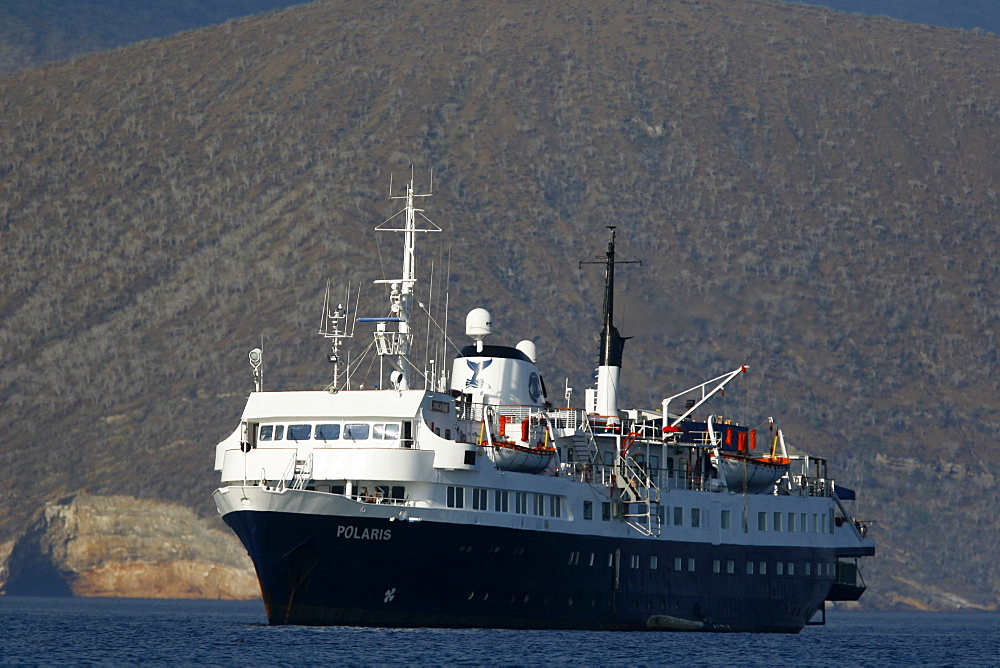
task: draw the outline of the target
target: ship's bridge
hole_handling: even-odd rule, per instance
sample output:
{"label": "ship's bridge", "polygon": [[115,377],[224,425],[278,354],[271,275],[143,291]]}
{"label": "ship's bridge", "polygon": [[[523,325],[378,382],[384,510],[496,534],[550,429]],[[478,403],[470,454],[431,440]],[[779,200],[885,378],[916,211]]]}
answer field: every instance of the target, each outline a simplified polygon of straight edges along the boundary
{"label": "ship's bridge", "polygon": [[431,478],[433,469],[474,468],[467,451],[471,445],[450,440],[460,435],[455,426],[454,400],[448,395],[420,390],[358,390],[336,393],[321,391],[282,392],[256,392],[250,395],[239,428],[217,446],[215,468],[222,472],[222,481],[232,483],[255,481],[288,481],[308,476],[314,479],[341,478],[346,476],[367,477],[377,470],[381,478],[424,480]]}

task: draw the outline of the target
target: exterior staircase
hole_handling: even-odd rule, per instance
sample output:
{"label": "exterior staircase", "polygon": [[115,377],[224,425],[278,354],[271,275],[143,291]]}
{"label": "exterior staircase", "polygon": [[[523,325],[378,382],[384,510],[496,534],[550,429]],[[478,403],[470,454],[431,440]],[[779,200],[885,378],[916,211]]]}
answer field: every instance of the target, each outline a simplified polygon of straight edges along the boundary
{"label": "exterior staircase", "polygon": [[615,486],[621,491],[621,516],[626,523],[643,535],[659,537],[661,528],[659,512],[660,491],[650,477],[630,456],[619,458],[618,466],[616,466]]}

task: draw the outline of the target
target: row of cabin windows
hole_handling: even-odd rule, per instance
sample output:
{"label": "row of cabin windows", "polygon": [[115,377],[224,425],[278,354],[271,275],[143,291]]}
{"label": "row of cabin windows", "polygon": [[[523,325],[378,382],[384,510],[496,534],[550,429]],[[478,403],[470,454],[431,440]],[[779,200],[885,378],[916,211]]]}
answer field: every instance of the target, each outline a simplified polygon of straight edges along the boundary
{"label": "row of cabin windows", "polygon": [[[593,520],[594,515],[593,510],[593,502],[589,501],[583,501],[583,520]],[[612,517],[613,507],[610,502],[602,502],[602,520],[606,521],[610,521]]]}
{"label": "row of cabin windows", "polygon": [[835,526],[833,519],[833,509],[827,513],[819,514],[795,513],[791,512],[785,513],[778,511],[771,513],[764,511],[759,511],[757,515],[757,530],[762,531],[775,531],[823,533],[832,533]]}
{"label": "row of cabin windows", "polygon": [[[833,523],[831,519],[833,511],[828,514],[786,513],[776,512],[772,514],[762,511],[758,513],[758,531],[769,531],[768,518],[772,518],[770,530],[781,531],[784,524],[786,531],[815,532],[832,532]],[[687,508],[676,506],[659,506],[656,510],[661,526],[688,526],[694,528],[707,528],[708,512],[700,508]],[[720,528],[724,530],[732,528],[732,512],[724,509],[720,511]],[[591,501],[583,501],[583,520],[593,520],[593,505]],[[602,502],[602,520],[609,521],[613,514],[613,505],[609,502]],[[781,522],[784,515],[786,523]],[[688,520],[685,524],[685,514]]]}
{"label": "row of cabin windows", "polygon": [[[352,485],[352,498],[368,503],[401,502],[406,499],[405,486],[376,485],[368,486],[356,481]],[[346,494],[346,485],[342,484],[328,485],[318,484],[313,487],[308,485],[305,489],[342,495]]]}
{"label": "row of cabin windows", "polygon": [[[756,574],[763,575],[768,575],[768,564],[773,562],[773,571],[775,575],[783,575],[794,576],[797,572],[796,564],[798,563],[798,573],[805,576],[812,576],[814,572],[818,576],[834,576],[834,562],[784,562],[780,561],[770,562],[766,561],[744,561],[746,573],[750,575]],[[674,557],[673,562],[673,572],[695,572],[697,564],[696,559],[692,557]],[[574,566],[580,564],[581,554],[578,550],[569,553],[568,565]],[[638,569],[641,565],[641,556],[632,553],[629,557],[629,568]],[[736,574],[736,560],[726,560],[725,565],[725,574]],[[712,573],[723,573],[723,560],[714,559],[712,563]],[[649,558],[649,570],[659,570],[658,556],[652,554]],[[588,559],[584,559],[585,565],[594,566],[595,562],[595,553],[591,552]],[[608,567],[614,566],[614,554],[609,552],[607,562]]]}
{"label": "row of cabin windows", "polygon": [[[526,492],[511,492],[507,490],[492,490],[481,488],[471,488],[470,493],[471,509],[476,510],[502,512],[510,512],[513,504],[513,512],[520,514],[530,514],[538,516],[562,517],[562,497],[555,495],[550,495]],[[459,486],[447,486],[447,508],[466,508],[466,488]],[[490,501],[491,495],[493,502],[490,508]]]}
{"label": "row of cabin windows", "polygon": [[[675,526],[684,526],[685,511],[684,507],[677,507],[659,506],[656,511],[661,525],[666,527],[672,523]],[[707,526],[703,519],[708,515],[700,508],[690,508],[687,513],[688,519],[687,525],[696,528]],[[612,519],[615,509],[611,502],[602,502],[602,520],[607,521]],[[592,520],[594,516],[592,501],[583,501],[583,520]],[[723,509],[723,528],[728,528],[730,511]]]}
{"label": "row of cabin windows", "polygon": [[330,424],[316,424],[268,425],[259,426],[258,441],[278,441],[282,440],[297,441],[312,440],[331,441],[343,439],[356,441],[373,439],[378,440],[395,440],[399,438],[400,432],[400,423],[334,423]]}

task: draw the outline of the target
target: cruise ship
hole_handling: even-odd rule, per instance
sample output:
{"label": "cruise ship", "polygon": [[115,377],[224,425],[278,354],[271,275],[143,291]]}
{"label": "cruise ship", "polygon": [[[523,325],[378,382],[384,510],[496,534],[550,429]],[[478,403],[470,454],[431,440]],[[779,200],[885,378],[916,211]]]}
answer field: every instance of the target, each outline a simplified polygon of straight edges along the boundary
{"label": "cruise ship", "polygon": [[[416,356],[415,324],[438,325],[418,295],[416,239],[443,231],[414,204],[431,193],[416,194],[412,174],[402,196],[402,210],[375,228],[402,236],[401,276],[373,281],[389,298],[382,316],[361,317],[328,297],[321,334],[330,341],[333,382],[324,389],[267,392],[263,386],[263,351],[250,351],[254,385],[234,433],[217,445],[215,460],[222,486],[213,494],[219,513],[244,544],[254,564],[269,624],[627,630],[795,632],[825,621],[826,601],[856,601],[866,590],[858,559],[875,554],[869,521],[854,518],[848,508],[855,493],[828,477],[826,460],[789,449],[779,425],[768,416],[747,424],[713,413],[713,402],[749,368],[743,363],[679,392],[664,392],[660,404],[646,409],[619,406],[624,339],[613,323],[616,229],[609,226],[606,252],[595,260],[604,266],[603,318],[595,386],[584,392],[582,408],[571,406],[572,392],[550,397],[542,372],[550,370],[528,334],[520,342],[498,340],[490,313],[481,307],[468,310],[464,340],[454,343],[438,330],[454,354],[450,367]],[[348,354],[356,338],[366,354]]]}

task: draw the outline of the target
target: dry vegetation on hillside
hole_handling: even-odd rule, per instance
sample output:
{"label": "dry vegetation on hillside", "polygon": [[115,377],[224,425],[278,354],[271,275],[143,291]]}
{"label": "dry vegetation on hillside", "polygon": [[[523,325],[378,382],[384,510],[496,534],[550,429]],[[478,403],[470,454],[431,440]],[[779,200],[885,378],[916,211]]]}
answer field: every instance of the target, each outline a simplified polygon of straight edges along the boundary
{"label": "dry vegetation on hillside", "polygon": [[796,447],[832,459],[834,474],[861,493],[860,514],[877,520],[880,557],[869,566],[870,604],[998,606],[1000,590],[997,465],[998,191],[997,142],[1000,129],[1000,40],[990,37],[754,0],[685,0],[667,3],[494,2],[487,7],[455,1],[432,3],[323,2],[0,78],[0,231],[5,253],[0,309],[0,461],[9,474],[0,495],[0,533],[18,531],[43,501],[78,490],[163,497],[209,511],[213,446],[234,427],[250,382],[244,352],[265,337],[269,388],[322,387],[329,379],[316,329],[324,283],[368,280],[381,261],[394,274],[397,239],[373,240],[369,230],[395,210],[385,199],[389,170],[434,169],[438,192],[427,208],[448,235],[427,247],[439,270],[450,252],[452,332],[472,306],[491,308],[505,339],[535,338],[552,387],[567,376],[580,397],[596,358],[596,333],[600,275],[577,264],[602,248],[605,224],[619,224],[622,254],[640,257],[644,266],[621,270],[627,382],[634,402],[652,406],[665,394],[748,361],[753,372],[729,412],[744,420],[778,416]]}

